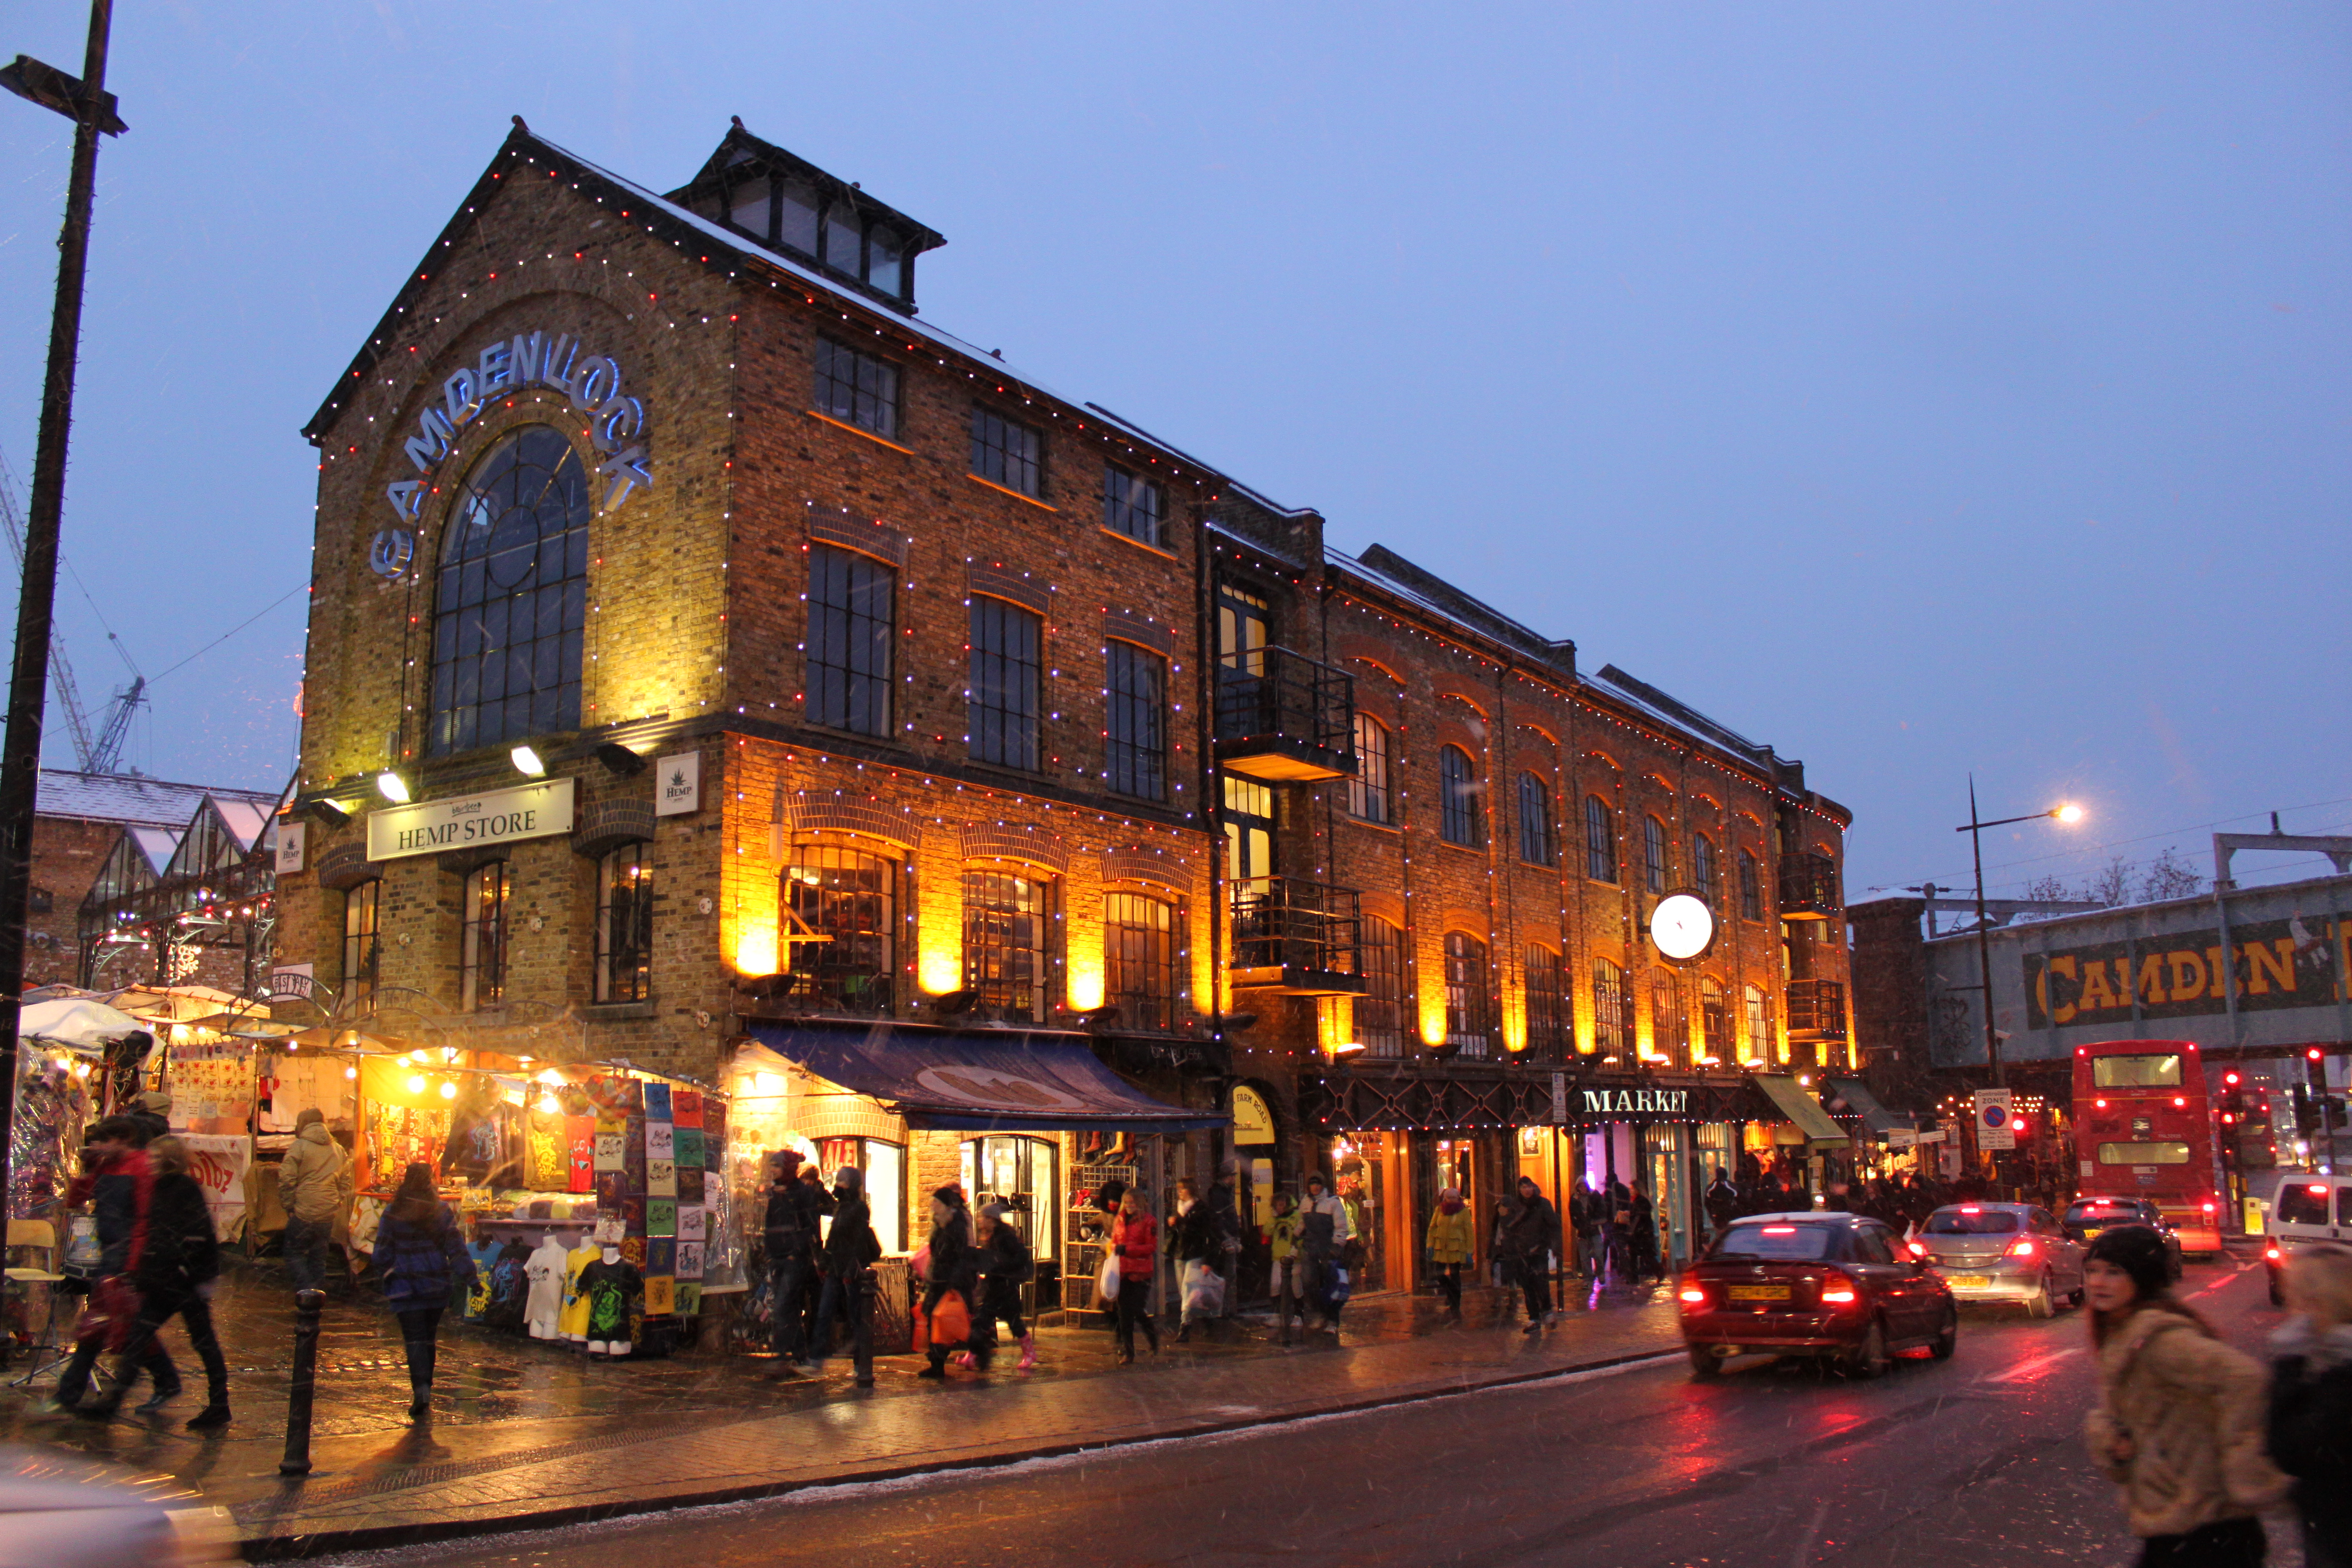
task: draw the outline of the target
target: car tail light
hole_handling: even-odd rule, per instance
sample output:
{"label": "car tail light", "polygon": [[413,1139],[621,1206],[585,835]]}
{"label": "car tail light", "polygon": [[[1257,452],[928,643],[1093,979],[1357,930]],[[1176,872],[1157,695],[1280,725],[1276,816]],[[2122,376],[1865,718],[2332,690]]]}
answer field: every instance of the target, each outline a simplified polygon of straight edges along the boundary
{"label": "car tail light", "polygon": [[2107,1101],[2104,1099],[2096,1099],[2094,1103],[2095,1109],[2104,1110],[2107,1108]]}
{"label": "car tail light", "polygon": [[1846,1282],[1832,1282],[1824,1286],[1820,1294],[1820,1300],[1826,1305],[1851,1305],[1858,1300],[1858,1294],[1853,1285]]}
{"label": "car tail light", "polygon": [[2210,1214],[2215,1212],[2217,1205],[2210,1201],[2202,1204],[2203,1212]]}
{"label": "car tail light", "polygon": [[1762,1234],[1769,1235],[1796,1235],[1796,1227],[1792,1226],[1767,1226],[1762,1227]]}
{"label": "car tail light", "polygon": [[2328,1194],[2329,1188],[2326,1184],[2312,1184],[2307,1187],[2307,1191],[2311,1195],[2319,1196],[2325,1196]]}
{"label": "car tail light", "polygon": [[2281,1260],[2282,1254],[2278,1247],[2274,1246],[2266,1248],[2264,1255],[2267,1261],[2272,1262],[2277,1262]]}
{"label": "car tail light", "polygon": [[2011,1246],[2007,1250],[2007,1256],[2021,1258],[2030,1258],[2035,1255],[2035,1246],[2032,1238],[2022,1238]]}
{"label": "car tail light", "polygon": [[1980,1205],[1964,1205],[1960,1208],[1961,1213],[1973,1215],[1982,1212]]}
{"label": "car tail light", "polygon": [[1929,1256],[1928,1249],[1918,1241],[1910,1241],[1906,1244],[1908,1250],[1913,1257],[1916,1258],[1925,1259]]}
{"label": "car tail light", "polygon": [[1685,1278],[1677,1293],[1677,1300],[1687,1304],[1704,1304],[1707,1299],[1706,1290],[1695,1278]]}

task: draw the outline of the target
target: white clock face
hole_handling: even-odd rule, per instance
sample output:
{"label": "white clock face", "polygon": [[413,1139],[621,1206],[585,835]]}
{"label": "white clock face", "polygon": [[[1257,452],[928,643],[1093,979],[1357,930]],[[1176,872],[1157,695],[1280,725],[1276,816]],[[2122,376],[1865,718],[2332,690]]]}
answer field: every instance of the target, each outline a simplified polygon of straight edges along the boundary
{"label": "white clock face", "polygon": [[1715,924],[1711,910],[1701,898],[1682,892],[1662,899],[1653,910],[1649,929],[1654,945],[1667,958],[1679,961],[1694,958],[1706,950],[1714,937]]}

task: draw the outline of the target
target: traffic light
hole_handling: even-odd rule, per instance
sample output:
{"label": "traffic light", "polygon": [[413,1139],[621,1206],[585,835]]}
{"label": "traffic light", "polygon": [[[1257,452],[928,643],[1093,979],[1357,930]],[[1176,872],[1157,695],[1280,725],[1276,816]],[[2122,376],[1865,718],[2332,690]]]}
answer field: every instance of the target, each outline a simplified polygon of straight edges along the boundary
{"label": "traffic light", "polygon": [[2220,1123],[2226,1128],[2235,1128],[2244,1120],[2244,1102],[2242,1075],[2233,1069],[2223,1073],[2220,1110]]}
{"label": "traffic light", "polygon": [[2303,1084],[2294,1084],[2290,1089],[2294,1121],[2299,1135],[2306,1140],[2316,1134],[2319,1126],[2318,1109],[2309,1090]]}

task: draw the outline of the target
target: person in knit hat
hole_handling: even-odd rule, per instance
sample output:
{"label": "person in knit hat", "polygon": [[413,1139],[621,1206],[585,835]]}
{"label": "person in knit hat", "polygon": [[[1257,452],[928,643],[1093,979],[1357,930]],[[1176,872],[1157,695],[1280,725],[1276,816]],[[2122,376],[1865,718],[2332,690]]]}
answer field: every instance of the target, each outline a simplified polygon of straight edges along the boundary
{"label": "person in knit hat", "polygon": [[2133,1226],[2103,1231],[2085,1255],[2084,1287],[2100,1379],[2099,1401],[2085,1421],[2090,1455],[2102,1472],[2122,1487],[2130,1531],[2144,1542],[2143,1563],[2165,1563],[2169,1568],[2251,1568],[2263,1561],[2267,1546],[2258,1513],[2284,1498],[2290,1482],[2265,1453],[2265,1373],[2261,1364],[2222,1342],[2204,1321],[2170,1293],[2168,1249],[2153,1228]]}
{"label": "person in knit hat", "polygon": [[[930,1206],[931,1231],[927,1244],[929,1257],[921,1315],[928,1323],[941,1300],[951,1291],[960,1294],[969,1312],[978,1269],[971,1243],[971,1217],[961,1184],[953,1182],[943,1184],[932,1193]],[[943,1379],[951,1346],[934,1342],[928,1346],[928,1365],[917,1376],[928,1379]]]}

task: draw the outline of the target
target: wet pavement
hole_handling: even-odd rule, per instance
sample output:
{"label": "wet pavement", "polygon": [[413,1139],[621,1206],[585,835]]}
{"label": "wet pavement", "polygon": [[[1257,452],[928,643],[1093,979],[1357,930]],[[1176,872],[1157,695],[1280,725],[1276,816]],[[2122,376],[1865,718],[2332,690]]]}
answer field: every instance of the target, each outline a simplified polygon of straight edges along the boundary
{"label": "wet pavement", "polygon": [[[2045,1563],[2120,1568],[2137,1560],[2114,1487],[2092,1470],[2079,1439],[2083,1415],[2096,1393],[2086,1325],[2078,1310],[2040,1322],[2013,1309],[1969,1309],[1950,1362],[1904,1361],[1885,1379],[1858,1383],[1808,1364],[1751,1361],[1708,1383],[1694,1383],[1680,1354],[1343,1414],[775,1499],[338,1560],[375,1568],[628,1568],[655,1557],[731,1568],[842,1561],[953,1568],[1021,1561],[1127,1564],[1591,1564],[1594,1568],[1932,1568]],[[2258,1355],[2280,1314],[2267,1304],[2260,1264],[2238,1256],[2190,1268],[2181,1289],[2231,1342]],[[1433,1363],[1448,1340],[1497,1349],[1504,1338],[1489,1330],[1311,1359],[1333,1366],[1415,1352]],[[2272,1564],[2298,1568],[2294,1526],[2283,1515],[2269,1521]],[[1213,1377],[1129,1386],[1141,1402],[1211,1387]],[[1653,1309],[1582,1320],[1578,1330],[1646,1321]]]}
{"label": "wet pavement", "polygon": [[767,1359],[697,1352],[648,1362],[591,1363],[578,1352],[470,1327],[445,1327],[432,1424],[409,1427],[405,1369],[394,1321],[369,1303],[331,1300],[323,1320],[310,1477],[279,1479],[294,1315],[281,1279],[249,1275],[226,1281],[215,1305],[231,1369],[233,1425],[218,1433],[188,1434],[181,1424],[202,1405],[201,1373],[175,1328],[166,1337],[188,1390],[162,1414],[95,1423],[42,1415],[15,1389],[0,1401],[0,1440],[39,1444],[111,1462],[198,1500],[229,1506],[251,1553],[278,1554],[451,1536],[977,1465],[1408,1401],[1676,1348],[1673,1307],[1661,1289],[1585,1291],[1561,1326],[1531,1339],[1496,1317],[1513,1304],[1504,1291],[1471,1291],[1465,1327],[1443,1328],[1433,1299],[1368,1296],[1349,1305],[1344,1333],[1286,1349],[1272,1342],[1272,1323],[1236,1319],[1142,1361],[1118,1368],[1109,1333],[1095,1328],[1041,1330],[1039,1368],[1021,1374],[1005,1353],[986,1380],[959,1373],[945,1385],[917,1380],[918,1357],[882,1358],[873,1389],[856,1388],[845,1355],[821,1376],[801,1376]]}

